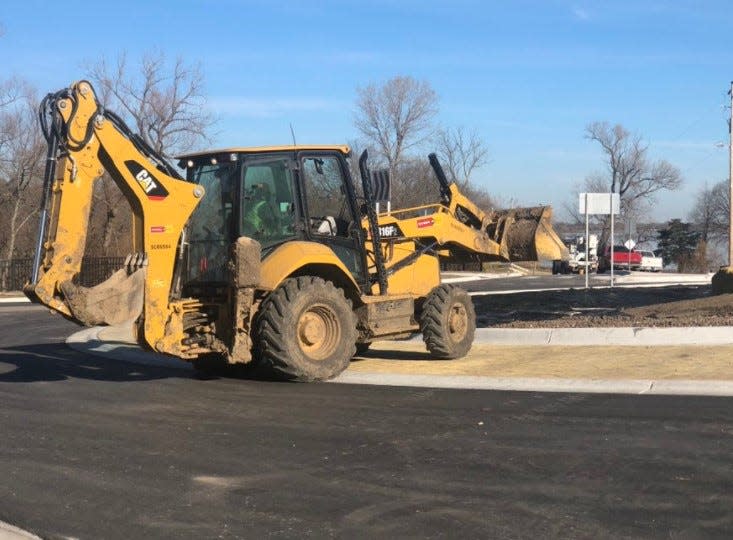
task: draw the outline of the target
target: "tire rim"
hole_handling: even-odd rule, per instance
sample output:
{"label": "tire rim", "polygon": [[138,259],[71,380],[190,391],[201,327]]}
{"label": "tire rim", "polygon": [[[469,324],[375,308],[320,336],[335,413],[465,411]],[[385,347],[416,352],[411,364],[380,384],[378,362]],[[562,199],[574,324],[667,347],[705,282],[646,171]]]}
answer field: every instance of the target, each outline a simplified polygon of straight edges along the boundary
{"label": "tire rim", "polygon": [[448,329],[452,342],[459,342],[465,338],[468,330],[468,315],[465,307],[461,302],[456,302],[450,308],[448,316]]}
{"label": "tire rim", "polygon": [[334,311],[325,305],[320,304],[311,306],[300,315],[297,325],[297,335],[299,347],[311,360],[321,361],[329,357],[336,349],[341,338],[340,323]]}

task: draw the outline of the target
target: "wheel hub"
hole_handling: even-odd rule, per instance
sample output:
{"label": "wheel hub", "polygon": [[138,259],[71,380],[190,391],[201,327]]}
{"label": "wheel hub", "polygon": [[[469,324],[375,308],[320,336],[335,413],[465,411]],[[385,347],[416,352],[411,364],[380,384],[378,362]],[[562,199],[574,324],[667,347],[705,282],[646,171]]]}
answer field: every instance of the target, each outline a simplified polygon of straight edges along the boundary
{"label": "wheel hub", "polygon": [[449,314],[448,325],[451,338],[454,342],[461,341],[466,335],[468,327],[468,316],[464,305],[460,303],[456,303],[451,306]]}
{"label": "wheel hub", "polygon": [[298,343],[301,349],[310,359],[318,361],[328,358],[335,350],[340,340],[341,330],[340,323],[334,311],[325,305],[315,305],[310,307],[300,316],[297,325],[297,331]]}
{"label": "wheel hub", "polygon": [[302,321],[300,327],[300,336],[301,342],[307,346],[313,346],[323,341],[325,337],[325,327],[323,319],[308,311],[302,318]]}

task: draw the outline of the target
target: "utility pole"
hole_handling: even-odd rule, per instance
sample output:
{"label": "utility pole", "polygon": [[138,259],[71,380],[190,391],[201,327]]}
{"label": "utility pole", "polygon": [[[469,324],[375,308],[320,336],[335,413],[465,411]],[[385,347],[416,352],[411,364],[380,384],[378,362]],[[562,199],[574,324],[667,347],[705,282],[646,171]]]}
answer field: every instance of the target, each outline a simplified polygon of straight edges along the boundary
{"label": "utility pole", "polygon": [[729,251],[728,264],[729,268],[733,267],[733,80],[729,91],[730,101],[730,117],[728,121],[729,131],[729,180],[730,200],[729,231]]}
{"label": "utility pole", "polygon": [[729,194],[730,198],[729,221],[729,242],[728,267],[721,267],[719,271],[711,278],[712,294],[733,293],[733,80],[728,94],[730,97],[730,117],[728,121],[729,133]]}

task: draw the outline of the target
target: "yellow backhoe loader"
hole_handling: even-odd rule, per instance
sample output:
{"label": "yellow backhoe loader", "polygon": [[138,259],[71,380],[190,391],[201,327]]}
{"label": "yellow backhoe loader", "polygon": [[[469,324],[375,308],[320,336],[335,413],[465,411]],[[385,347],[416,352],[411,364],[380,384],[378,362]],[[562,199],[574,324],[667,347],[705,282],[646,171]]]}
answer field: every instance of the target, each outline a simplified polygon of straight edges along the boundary
{"label": "yellow backhoe loader", "polygon": [[[548,209],[521,209],[496,214],[484,213],[447,181],[435,156],[429,156],[441,186],[440,203],[376,215],[365,153],[359,161],[364,198],[358,197],[348,168],[348,146],[294,146],[230,149],[189,154],[180,158],[185,178],[111,112],[100,106],[90,83],[82,81],[44,98],[40,113],[42,130],[49,144],[38,242],[32,278],[24,290],[29,297],[82,324],[130,324],[141,347],[200,363],[214,356],[233,364],[254,364],[290,380],[324,380],[335,376],[345,369],[356,352],[365,350],[373,340],[402,338],[421,332],[429,352],[437,358],[458,358],[468,353],[474,337],[475,317],[472,301],[462,288],[440,283],[438,256],[453,254],[488,260],[535,259],[554,242]],[[133,252],[121,269],[97,287],[85,288],[76,283],[86,242],[94,182],[107,170],[133,209]]]}

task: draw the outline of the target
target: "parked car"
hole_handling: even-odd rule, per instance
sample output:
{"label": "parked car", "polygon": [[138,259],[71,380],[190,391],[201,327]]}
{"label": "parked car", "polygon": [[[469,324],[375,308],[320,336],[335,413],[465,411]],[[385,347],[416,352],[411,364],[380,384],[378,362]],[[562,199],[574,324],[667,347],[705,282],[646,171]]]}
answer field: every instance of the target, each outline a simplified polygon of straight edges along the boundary
{"label": "parked car", "polygon": [[598,272],[602,273],[610,269],[612,263],[615,269],[624,269],[637,270],[641,267],[642,257],[641,252],[630,249],[623,245],[615,245],[613,248],[613,261],[611,261],[611,247],[607,246],[603,251],[603,255],[599,259]]}
{"label": "parked car", "polygon": [[640,250],[642,257],[640,268],[641,271],[660,272],[663,268],[663,261],[662,257],[658,256],[653,252],[648,250]]}

